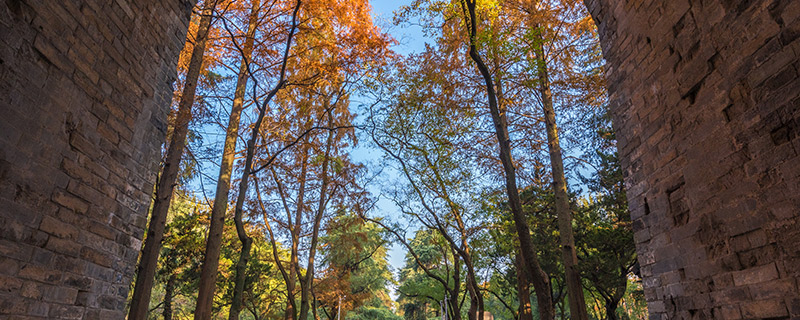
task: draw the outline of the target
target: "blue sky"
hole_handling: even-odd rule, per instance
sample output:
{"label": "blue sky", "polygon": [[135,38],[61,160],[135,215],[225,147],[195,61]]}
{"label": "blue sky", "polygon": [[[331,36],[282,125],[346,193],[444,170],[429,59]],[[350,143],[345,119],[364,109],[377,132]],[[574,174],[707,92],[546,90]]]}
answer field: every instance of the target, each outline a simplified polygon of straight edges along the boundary
{"label": "blue sky", "polygon": [[403,6],[411,3],[411,0],[371,0],[370,3],[372,5],[373,19],[374,23],[382,28],[383,32],[388,32],[400,43],[393,48],[397,53],[405,54],[422,51],[424,48],[425,39],[421,29],[417,26],[394,26],[392,23],[394,12]]}
{"label": "blue sky", "polygon": [[[397,52],[403,54],[407,54],[417,52],[424,50],[425,39],[420,28],[415,26],[394,26],[392,23],[394,12],[401,7],[410,3],[410,0],[371,0],[374,23],[382,28],[383,32],[388,32],[399,42],[392,49]],[[378,208],[371,215],[388,215],[393,221],[398,215],[398,210],[386,197],[382,197],[380,186],[374,185],[369,187],[370,192],[376,197],[380,199],[377,204]],[[355,161],[367,163],[380,161],[380,153],[379,151],[361,146],[350,153]],[[395,270],[399,270],[403,265],[406,250],[399,243],[395,243],[389,250],[389,262]],[[400,177],[388,171],[384,171],[385,179],[393,180]],[[359,97],[354,97],[354,101],[353,106],[359,104]]]}

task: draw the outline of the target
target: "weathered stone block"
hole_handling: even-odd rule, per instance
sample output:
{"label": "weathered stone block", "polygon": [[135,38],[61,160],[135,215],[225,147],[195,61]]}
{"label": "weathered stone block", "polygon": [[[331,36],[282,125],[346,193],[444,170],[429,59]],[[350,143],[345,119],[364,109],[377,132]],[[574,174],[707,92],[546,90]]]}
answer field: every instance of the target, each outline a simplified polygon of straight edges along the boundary
{"label": "weathered stone block", "polygon": [[79,233],[79,229],[72,225],[58,220],[55,217],[47,216],[43,218],[40,228],[38,229],[49,234],[65,239],[75,239]]}
{"label": "weathered stone block", "polygon": [[742,319],[741,313],[738,307],[722,306],[724,307],[719,307],[714,309],[713,314],[715,319]]}
{"label": "weathered stone block", "polygon": [[753,318],[751,319],[760,318],[775,318],[788,316],[788,312],[783,300],[778,299],[772,299],[768,300],[763,300],[743,303],[741,307],[742,315],[746,318]]}
{"label": "weathered stone block", "polygon": [[8,276],[0,275],[0,292],[10,292],[15,291],[21,288],[23,284],[21,280],[14,277]]}
{"label": "weathered stone block", "polygon": [[778,278],[778,272],[775,263],[771,263],[766,265],[751,268],[741,271],[733,273],[734,282],[736,286],[742,286],[770,281]]}

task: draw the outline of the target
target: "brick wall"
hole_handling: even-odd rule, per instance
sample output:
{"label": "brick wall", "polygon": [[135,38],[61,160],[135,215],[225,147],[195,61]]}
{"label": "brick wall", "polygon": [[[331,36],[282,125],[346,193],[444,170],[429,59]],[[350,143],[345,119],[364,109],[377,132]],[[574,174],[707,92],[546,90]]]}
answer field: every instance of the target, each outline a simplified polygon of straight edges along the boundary
{"label": "brick wall", "polygon": [[599,27],[604,53],[608,63],[607,78],[634,226],[646,297],[652,319],[682,318],[719,319],[800,317],[800,223],[800,79],[800,0],[725,0],[721,1],[671,0],[585,0]]}
{"label": "brick wall", "polygon": [[166,114],[171,97],[178,53],[184,41],[192,0],[116,0],[56,1],[2,0],[0,7],[0,318],[25,314],[28,318],[121,319],[145,225],[147,208],[166,126]]}

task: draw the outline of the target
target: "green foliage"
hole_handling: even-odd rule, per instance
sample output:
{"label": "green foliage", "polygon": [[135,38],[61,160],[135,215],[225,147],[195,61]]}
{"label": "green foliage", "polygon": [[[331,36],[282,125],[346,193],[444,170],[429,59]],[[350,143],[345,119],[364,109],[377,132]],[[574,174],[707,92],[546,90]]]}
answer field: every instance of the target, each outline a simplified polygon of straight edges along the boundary
{"label": "green foliage", "polygon": [[[496,157],[496,136],[486,113],[484,83],[466,54],[467,34],[460,0],[415,0],[398,11],[396,22],[422,25],[425,33],[436,38],[423,52],[399,58],[386,68],[383,79],[362,70],[384,64],[371,60],[386,47],[360,45],[342,49],[338,40],[359,41],[378,36],[361,34],[367,16],[340,16],[333,13],[357,7],[320,1],[303,9],[305,25],[294,44],[300,54],[288,66],[292,81],[270,106],[258,157],[267,158],[274,146],[282,147],[306,127],[325,124],[326,115],[332,115],[331,125],[350,125],[356,117],[348,111],[350,98],[360,85],[379,93],[384,103],[369,109],[372,137],[407,183],[391,183],[391,195],[405,217],[423,225],[409,242],[419,259],[407,255],[396,283],[387,262],[386,235],[379,227],[354,215],[367,200],[359,180],[362,168],[349,159],[348,148],[357,143],[353,131],[337,131],[329,159],[330,201],[324,208],[340,208],[324,214],[313,293],[319,315],[334,318],[340,308],[344,319],[430,320],[437,315],[447,287],[457,289],[459,302],[465,298],[465,266],[443,235],[452,235],[457,243],[463,235],[469,247],[487,309],[498,319],[514,319],[518,304],[516,259],[518,244],[502,190],[503,173]],[[641,286],[630,273],[636,260],[629,214],[613,134],[603,106],[607,99],[603,86],[602,59],[592,21],[575,0],[536,2],[537,8],[528,8],[526,3],[491,0],[478,0],[476,46],[491,70],[503,114],[507,119],[523,204],[543,268],[550,277],[555,298],[565,318],[567,314],[553,193],[546,179],[546,156],[537,88],[541,80],[534,76],[541,61],[547,61],[565,149],[571,155],[570,142],[581,142],[586,153],[581,160],[594,166],[596,174],[582,181],[591,194],[571,195],[577,248],[585,287],[597,308],[619,304],[616,314],[640,317],[644,309]],[[176,196],[170,213],[152,306],[163,303],[167,281],[174,285],[173,309],[186,315],[193,308],[207,226],[207,208],[198,199]],[[325,159],[322,144],[329,132],[313,131],[298,143],[309,145],[287,149],[263,175],[272,174],[276,184],[261,179],[266,206],[264,219],[273,219],[278,239],[286,239],[289,220],[283,220],[280,208],[307,215],[321,181],[315,180]],[[243,318],[282,319],[286,306],[286,286],[256,218],[245,226],[253,239],[253,255],[246,274]],[[223,91],[232,91],[230,72],[215,68],[205,72],[196,104],[196,119],[187,139],[193,152],[182,161],[180,185],[196,181],[204,169],[197,159],[212,158],[204,149],[215,140],[204,133],[205,125],[221,123],[208,108],[229,105]],[[214,309],[222,317],[230,305],[234,261],[238,259],[240,245],[230,225],[225,228]],[[273,46],[266,42],[252,61],[266,70],[275,68]],[[339,28],[327,30],[341,22],[353,23],[354,37],[338,39]],[[297,226],[302,239],[308,234],[309,224],[306,219]],[[283,46],[269,31],[259,31],[265,40]],[[299,202],[300,182],[308,189],[306,203]],[[396,303],[389,299],[389,288],[396,284],[399,298]],[[258,81],[269,83],[274,72],[259,72]],[[277,243],[280,259],[288,262],[290,253]],[[376,83],[360,83],[362,75]],[[444,285],[429,275],[444,279]],[[456,226],[459,219],[467,226]]]}
{"label": "green foliage", "polygon": [[[196,298],[197,281],[199,277],[199,272],[203,257],[203,250],[205,243],[205,237],[204,233],[206,227],[205,214],[208,208],[200,203],[196,198],[177,191],[174,196],[168,213],[167,222],[156,274],[156,281],[150,303],[151,309],[156,309],[151,312],[151,317],[161,314],[166,298],[171,299],[173,314],[189,314],[194,308],[194,302]],[[174,290],[172,297],[166,297],[166,283],[173,280]]]}
{"label": "green foliage", "polygon": [[445,289],[442,284],[429,276],[424,269],[428,269],[429,272],[447,281],[447,286],[451,288],[454,284],[454,277],[457,271],[463,273],[462,267],[454,258],[448,243],[436,230],[421,229],[416,232],[414,238],[410,240],[409,244],[418,257],[419,263],[410,253],[406,254],[404,267],[400,271],[399,279],[400,285],[397,290],[399,294],[398,301],[403,312],[406,320],[426,319],[439,310],[439,302],[445,298]]}
{"label": "green foliage", "polygon": [[345,320],[403,320],[403,318],[397,315],[390,310],[385,307],[362,306],[358,309],[349,313],[345,318]]}
{"label": "green foliage", "polygon": [[[260,318],[265,317],[275,319],[282,318],[285,307],[285,284],[274,260],[270,242],[264,237],[263,233],[256,230],[249,230],[253,241],[252,253],[245,276],[244,297],[242,316]],[[225,227],[227,231],[224,238],[221,261],[226,264],[225,271],[221,266],[218,287],[225,289],[214,303],[220,310],[228,307],[233,295],[235,271],[235,262],[239,257],[240,243],[231,223]],[[278,254],[281,259],[288,259],[288,253],[279,243]]]}
{"label": "green foliage", "polygon": [[595,196],[583,199],[580,209],[575,216],[576,224],[576,244],[580,260],[579,266],[585,279],[590,283],[592,288],[601,298],[606,308],[615,308],[626,293],[629,280],[636,262],[636,256],[631,219],[623,184],[622,173],[618,160],[616,150],[597,150],[598,171],[587,183],[591,190],[595,192]]}
{"label": "green foliage", "polygon": [[328,222],[326,234],[321,237],[320,252],[322,256],[323,274],[316,285],[316,296],[322,308],[330,315],[336,314],[340,306],[343,315],[357,319],[365,312],[374,313],[387,311],[391,304],[387,287],[394,282],[387,260],[386,237],[385,231],[374,224],[366,221],[348,211],[342,209],[337,211],[335,216]]}
{"label": "green foliage", "polygon": [[[150,305],[150,318],[159,318],[163,312],[166,299],[170,299],[174,319],[190,318],[194,308],[208,225],[208,216],[210,209],[198,199],[182,193],[177,193],[174,197],[169,211],[156,279]],[[255,231],[253,259],[249,265],[245,287],[245,306],[243,317],[252,317],[254,313],[259,318],[270,317],[275,320],[282,316],[284,291],[283,282],[273,261],[271,246]],[[214,301],[214,311],[218,314],[225,314],[230,303],[232,287],[233,262],[238,256],[239,241],[235,236],[231,220],[225,227],[220,267],[217,281],[218,293]],[[174,288],[173,297],[167,297],[166,285],[171,281]],[[279,248],[281,257],[287,256],[286,251]]]}

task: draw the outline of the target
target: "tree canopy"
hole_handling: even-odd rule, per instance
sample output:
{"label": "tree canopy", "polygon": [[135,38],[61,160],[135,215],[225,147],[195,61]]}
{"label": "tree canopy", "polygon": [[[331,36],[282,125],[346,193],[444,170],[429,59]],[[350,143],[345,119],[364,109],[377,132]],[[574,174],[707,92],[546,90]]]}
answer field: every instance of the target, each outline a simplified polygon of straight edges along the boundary
{"label": "tree canopy", "polygon": [[[622,175],[608,114],[601,53],[594,24],[579,0],[413,0],[396,3],[391,25],[381,25],[369,1],[273,0],[204,0],[196,5],[180,61],[160,179],[148,234],[141,260],[142,271],[136,285],[131,304],[131,319],[409,319],[512,319],[632,319],[646,316]],[[413,52],[401,52],[393,31],[416,25],[427,43]]]}

